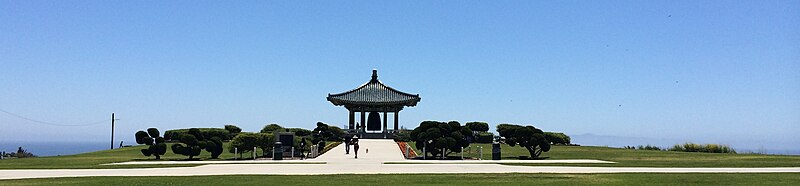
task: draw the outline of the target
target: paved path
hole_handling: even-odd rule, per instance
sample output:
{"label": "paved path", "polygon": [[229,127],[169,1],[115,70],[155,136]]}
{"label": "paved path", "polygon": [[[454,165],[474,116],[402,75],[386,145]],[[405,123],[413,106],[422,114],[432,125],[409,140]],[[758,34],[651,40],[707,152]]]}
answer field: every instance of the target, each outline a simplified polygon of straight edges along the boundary
{"label": "paved path", "polygon": [[[57,177],[115,176],[183,176],[206,175],[314,175],[337,174],[365,174],[440,173],[444,174],[453,173],[760,173],[785,172],[800,173],[800,167],[786,168],[681,168],[607,167],[569,167],[547,166],[511,166],[495,164],[382,164],[386,161],[403,161],[399,149],[391,141],[377,140],[361,140],[363,154],[359,153],[359,158],[355,159],[350,155],[344,155],[344,146],[338,146],[314,161],[326,161],[328,164],[211,164],[192,167],[156,168],[126,169],[57,169],[35,170],[0,170],[0,179],[46,178]],[[366,153],[366,149],[370,149],[370,153]]]}
{"label": "paved path", "polygon": [[563,160],[413,160],[391,161],[383,161],[383,163],[388,164],[612,164],[617,162],[605,161],[601,160],[583,159],[565,159]]}
{"label": "paved path", "polygon": [[320,161],[324,161],[330,164],[380,164],[384,161],[401,161],[405,160],[397,144],[392,140],[361,139],[359,142],[360,149],[359,150],[358,159],[355,159],[355,152],[351,145],[350,154],[345,154],[345,145],[340,145],[334,148],[314,160]]}

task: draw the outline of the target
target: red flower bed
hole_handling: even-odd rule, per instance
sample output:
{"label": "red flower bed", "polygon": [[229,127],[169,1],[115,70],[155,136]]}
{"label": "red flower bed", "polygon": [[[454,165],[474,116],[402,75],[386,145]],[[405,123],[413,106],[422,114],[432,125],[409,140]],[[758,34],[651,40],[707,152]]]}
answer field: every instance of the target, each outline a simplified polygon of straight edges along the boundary
{"label": "red flower bed", "polygon": [[406,156],[406,150],[405,148],[408,144],[405,142],[397,142],[398,146],[403,154],[405,156],[403,157],[408,157],[412,158],[417,156],[415,151],[412,149],[409,150],[410,156]]}

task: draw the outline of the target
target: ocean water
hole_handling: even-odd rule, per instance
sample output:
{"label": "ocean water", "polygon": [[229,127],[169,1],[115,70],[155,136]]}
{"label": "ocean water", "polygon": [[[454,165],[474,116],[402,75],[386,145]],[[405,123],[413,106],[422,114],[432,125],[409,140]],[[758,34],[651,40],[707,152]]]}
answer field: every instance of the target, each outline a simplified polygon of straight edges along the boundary
{"label": "ocean water", "polygon": [[[102,150],[110,149],[110,142],[16,142],[0,141],[0,151],[11,152],[16,152],[19,147],[21,147],[27,151],[32,153],[37,156],[53,156],[77,154]],[[116,149],[119,144],[116,144],[115,147]]]}

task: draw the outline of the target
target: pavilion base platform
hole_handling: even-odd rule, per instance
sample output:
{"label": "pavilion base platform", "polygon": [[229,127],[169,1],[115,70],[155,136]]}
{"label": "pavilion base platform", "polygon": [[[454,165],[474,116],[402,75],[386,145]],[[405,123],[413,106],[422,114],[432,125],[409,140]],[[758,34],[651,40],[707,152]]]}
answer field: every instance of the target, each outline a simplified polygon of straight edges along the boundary
{"label": "pavilion base platform", "polygon": [[350,136],[357,136],[361,139],[394,139],[394,132],[380,133],[360,132],[350,131],[352,132],[348,132]]}

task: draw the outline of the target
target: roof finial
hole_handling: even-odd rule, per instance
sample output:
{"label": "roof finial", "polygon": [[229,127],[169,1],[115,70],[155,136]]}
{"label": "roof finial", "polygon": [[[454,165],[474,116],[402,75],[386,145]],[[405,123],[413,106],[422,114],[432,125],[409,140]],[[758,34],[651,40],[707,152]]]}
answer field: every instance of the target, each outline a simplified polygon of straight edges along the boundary
{"label": "roof finial", "polygon": [[372,81],[377,81],[377,69],[373,69],[372,72]]}

